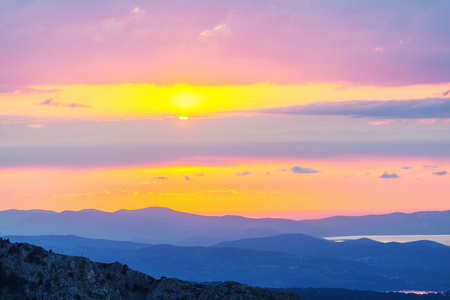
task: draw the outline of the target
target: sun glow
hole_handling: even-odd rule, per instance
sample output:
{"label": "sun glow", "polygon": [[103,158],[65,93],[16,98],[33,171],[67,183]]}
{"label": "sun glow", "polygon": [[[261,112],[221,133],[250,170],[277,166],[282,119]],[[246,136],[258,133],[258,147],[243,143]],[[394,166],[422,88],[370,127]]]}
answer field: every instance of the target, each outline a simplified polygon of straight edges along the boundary
{"label": "sun glow", "polygon": [[181,116],[180,115],[179,120],[183,120],[184,121],[189,119],[189,117],[185,116]]}
{"label": "sun glow", "polygon": [[363,86],[353,87],[332,83],[311,83],[290,86],[265,83],[242,86],[190,86],[185,84],[167,85],[135,84],[125,84],[95,85],[78,84],[59,86],[31,86],[36,91],[32,93],[0,93],[0,110],[2,114],[12,117],[30,117],[36,120],[117,120],[141,118],[158,118],[172,116],[194,116],[202,117],[207,116],[238,115],[260,109],[275,107],[307,104],[317,102],[355,100],[367,100],[416,99],[429,97],[438,91],[450,90],[450,84],[435,84],[392,87],[383,87]]}
{"label": "sun glow", "polygon": [[197,93],[191,92],[178,92],[173,94],[170,98],[170,103],[179,108],[186,110],[193,108],[202,104],[205,102],[205,96]]}

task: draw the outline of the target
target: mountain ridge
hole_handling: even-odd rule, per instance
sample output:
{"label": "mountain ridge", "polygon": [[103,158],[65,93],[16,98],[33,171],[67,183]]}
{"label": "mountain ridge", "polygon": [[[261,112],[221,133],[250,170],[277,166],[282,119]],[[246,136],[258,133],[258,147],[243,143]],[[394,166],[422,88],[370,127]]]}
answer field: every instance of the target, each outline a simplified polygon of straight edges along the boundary
{"label": "mountain ridge", "polygon": [[282,294],[260,288],[247,286],[234,282],[226,282],[216,286],[208,286],[190,283],[173,278],[166,278],[156,279],[116,262],[112,263],[96,263],[84,257],[79,257],[56,254],[34,245],[19,243],[12,243],[7,240],[0,239],[0,298],[5,299],[104,299],[195,299],[203,300],[212,299],[240,299],[301,300],[301,297],[293,293]]}
{"label": "mountain ridge", "polygon": [[[320,245],[305,245],[297,249],[287,242],[284,246],[290,251],[280,249],[216,247],[186,246],[134,244],[130,242],[121,242],[123,246],[117,247],[117,240],[105,247],[108,241],[92,240],[83,242],[84,238],[72,239],[65,237],[45,237],[40,242],[37,236],[28,237],[8,236],[12,241],[34,243],[59,253],[88,257],[93,260],[105,263],[120,261],[137,270],[158,278],[162,276],[179,278],[183,280],[199,282],[210,281],[225,281],[232,280],[251,285],[270,287],[326,287],[359,289],[383,291],[410,290],[423,290],[446,291],[450,280],[450,247],[435,243],[423,242],[399,243],[382,243],[366,239],[344,242],[334,242],[319,239]],[[317,247],[323,244],[328,245],[328,248]],[[312,236],[302,241],[314,240]],[[294,238],[301,235],[285,235]],[[269,245],[275,242],[269,241]]]}
{"label": "mountain ridge", "polygon": [[353,216],[339,216],[313,220],[304,220],[296,221],[288,219],[272,218],[249,218],[238,216],[205,216],[182,212],[162,207],[149,207],[144,209],[132,210],[119,210],[115,212],[105,212],[97,210],[65,211],[59,213],[51,211],[39,210],[24,211],[16,210],[0,211],[0,235],[66,235],[70,234],[90,238],[100,238],[112,240],[124,240],[156,244],[161,243],[168,243],[183,246],[209,246],[225,241],[247,238],[266,237],[276,234],[301,233],[317,237],[361,235],[404,234],[450,234],[450,211],[437,211],[408,213],[395,213],[383,215]]}

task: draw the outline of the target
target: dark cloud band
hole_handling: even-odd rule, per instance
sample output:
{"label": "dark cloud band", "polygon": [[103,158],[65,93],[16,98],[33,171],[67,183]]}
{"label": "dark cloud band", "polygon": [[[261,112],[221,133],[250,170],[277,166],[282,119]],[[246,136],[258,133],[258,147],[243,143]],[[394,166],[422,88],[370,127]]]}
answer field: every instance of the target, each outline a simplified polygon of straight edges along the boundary
{"label": "dark cloud band", "polygon": [[311,104],[296,106],[282,107],[260,110],[260,112],[272,114],[307,115],[336,115],[362,117],[395,118],[405,119],[424,118],[450,118],[450,99],[432,98],[428,99],[402,100],[374,101],[353,101],[331,102],[320,102]]}

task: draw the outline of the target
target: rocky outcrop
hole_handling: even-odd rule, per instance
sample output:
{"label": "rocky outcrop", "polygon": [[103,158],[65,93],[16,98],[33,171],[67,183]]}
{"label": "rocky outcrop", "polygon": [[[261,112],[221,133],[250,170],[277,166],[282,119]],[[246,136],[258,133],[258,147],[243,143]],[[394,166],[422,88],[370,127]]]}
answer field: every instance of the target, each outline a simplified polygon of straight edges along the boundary
{"label": "rocky outcrop", "polygon": [[17,243],[11,243],[7,240],[0,239],[0,299],[7,299],[187,299],[236,299],[303,299],[295,294],[279,294],[262,288],[250,287],[234,282],[228,282],[215,286],[208,286],[193,284],[176,279],[163,277],[158,280],[140,272],[135,271],[117,262],[109,264],[93,262],[86,258],[56,254],[33,245]]}

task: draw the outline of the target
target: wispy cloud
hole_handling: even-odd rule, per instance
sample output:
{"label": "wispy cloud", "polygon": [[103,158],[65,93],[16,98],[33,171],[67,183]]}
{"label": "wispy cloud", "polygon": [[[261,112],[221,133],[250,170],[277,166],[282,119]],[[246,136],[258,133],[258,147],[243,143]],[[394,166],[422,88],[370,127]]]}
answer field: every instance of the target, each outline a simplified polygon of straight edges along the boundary
{"label": "wispy cloud", "polygon": [[407,169],[412,169],[412,167],[408,166],[403,166],[402,169],[409,170]]}
{"label": "wispy cloud", "polygon": [[387,120],[383,121],[379,121],[369,122],[369,125],[377,126],[380,125],[386,125],[391,123],[395,121],[392,120]]}
{"label": "wispy cloud", "polygon": [[439,166],[437,165],[422,165],[422,167],[427,168],[439,168]]}
{"label": "wispy cloud", "polygon": [[34,124],[28,124],[27,127],[38,129],[44,127],[44,125],[40,123],[36,123]]}
{"label": "wispy cloud", "polygon": [[256,173],[255,175],[260,176],[267,176],[271,175],[271,172],[267,171],[267,172]]}
{"label": "wispy cloud", "polygon": [[231,28],[226,24],[222,24],[217,26],[212,29],[206,30],[201,33],[200,36],[204,38],[208,38],[218,36],[227,36],[231,35]]}
{"label": "wispy cloud", "polygon": [[140,8],[136,6],[135,8],[130,11],[130,14],[145,14],[145,11]]}
{"label": "wispy cloud", "polygon": [[399,178],[399,175],[398,175],[394,173],[389,174],[389,173],[386,172],[380,176],[380,178],[387,179]]}
{"label": "wispy cloud", "polygon": [[[402,100],[374,101],[352,101],[330,102],[319,102],[311,104],[295,106],[272,108],[260,110],[260,112],[272,114],[303,115],[339,115],[361,117],[372,117],[402,119],[407,119],[412,118],[417,119],[440,118],[450,118],[450,100],[438,98],[432,98],[428,99]],[[385,123],[374,122],[373,125],[387,124]]]}
{"label": "wispy cloud", "polygon": [[38,104],[42,106],[56,106],[74,108],[79,108],[83,107],[85,108],[90,107],[92,106],[84,104],[76,103],[66,103],[56,102],[54,99],[50,98]]}
{"label": "wispy cloud", "polygon": [[373,50],[373,52],[383,53],[385,51],[383,47],[375,47]]}
{"label": "wispy cloud", "polygon": [[[1,11],[0,28],[9,28],[8,34],[0,35],[2,48],[0,82],[7,84],[55,84],[104,82],[109,83],[139,81],[167,83],[172,82],[224,84],[224,78],[231,78],[227,83],[236,84],[273,81],[288,84],[309,81],[348,82],[375,85],[404,85],[434,82],[448,82],[450,70],[444,67],[448,64],[448,44],[443,42],[448,37],[449,17],[444,13],[448,8],[447,1],[416,1],[405,10],[404,5],[392,5],[390,1],[374,1],[370,9],[362,2],[324,1],[325,5],[309,5],[304,1],[260,1],[256,0],[202,1],[187,1],[186,7],[173,5],[173,1],[143,1],[130,5],[130,1],[67,1],[50,0],[32,2],[31,6],[23,6],[20,1],[6,1],[8,8]],[[208,53],[201,41],[194,40],[193,36],[200,36],[200,40],[230,36],[234,39]],[[418,23],[427,25],[428,30],[414,30],[414,47],[407,47],[409,39],[400,23],[418,29]],[[166,75],[169,60],[172,67],[182,71],[170,76]],[[231,19],[223,12],[237,11]],[[130,51],[117,51],[125,46]],[[80,55],[80,47],[86,50]],[[209,67],[214,64],[214,73]],[[95,61],[95,68],[89,67]],[[304,28],[314,28],[313,32]]]}
{"label": "wispy cloud", "polygon": [[143,185],[148,185],[152,184],[156,185],[160,185],[162,184],[161,182],[153,181],[149,181],[147,182],[141,182],[138,184]]}
{"label": "wispy cloud", "polygon": [[193,180],[188,176],[183,177],[187,180]]}
{"label": "wispy cloud", "polygon": [[294,166],[289,170],[293,173],[298,174],[318,173],[319,171],[306,167]]}
{"label": "wispy cloud", "polygon": [[4,86],[0,85],[0,95],[13,95],[34,94],[44,94],[53,93],[59,91],[58,89],[38,89],[27,86],[13,86],[15,85],[9,86]]}
{"label": "wispy cloud", "polygon": [[249,171],[243,171],[245,172],[236,173],[236,176],[246,176],[251,175],[251,172]]}
{"label": "wispy cloud", "polygon": [[450,90],[448,90],[440,94],[441,97],[444,97],[450,94]]}

